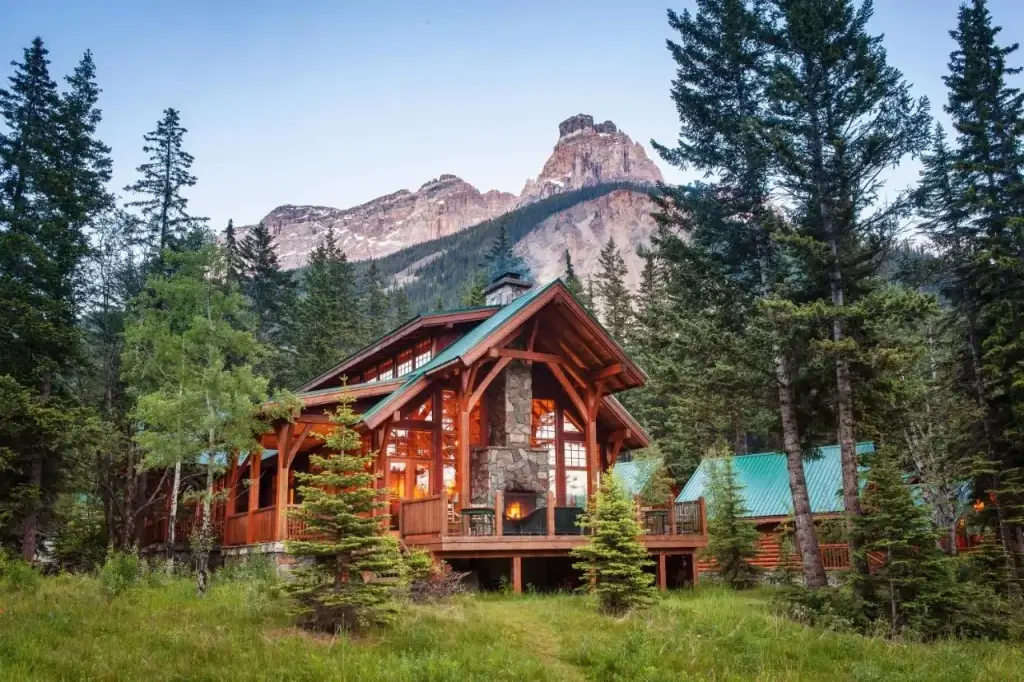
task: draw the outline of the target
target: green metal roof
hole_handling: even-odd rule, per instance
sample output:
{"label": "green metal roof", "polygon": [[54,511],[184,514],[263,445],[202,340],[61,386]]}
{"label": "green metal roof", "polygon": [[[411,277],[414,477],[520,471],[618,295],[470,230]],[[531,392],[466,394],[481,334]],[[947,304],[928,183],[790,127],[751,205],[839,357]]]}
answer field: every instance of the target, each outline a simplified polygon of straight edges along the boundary
{"label": "green metal roof", "polygon": [[300,398],[313,397],[321,395],[327,395],[349,389],[353,389],[371,386],[394,384],[397,386],[399,381],[408,375],[404,375],[398,378],[379,381],[348,384],[309,391],[294,393],[295,397]]}
{"label": "green metal roof", "polygon": [[624,487],[631,496],[639,495],[661,463],[661,459],[651,459],[616,463],[613,468],[613,472],[619,479]]}
{"label": "green metal roof", "polygon": [[[785,453],[775,452],[733,456],[734,471],[738,482],[744,488],[743,492],[750,517],[764,517],[787,516],[792,513],[792,501]],[[830,513],[843,511],[841,457],[840,445],[817,447],[814,455],[804,459],[804,468],[812,513]],[[676,501],[694,501],[705,494],[711,462],[705,459],[700,465],[679,494]],[[874,443],[862,442],[855,447],[858,454],[874,452]]]}
{"label": "green metal roof", "polygon": [[536,288],[527,292],[496,311],[495,314],[483,321],[443,350],[429,362],[406,376],[406,381],[393,392],[361,415],[363,421],[368,420],[377,413],[390,409],[396,398],[423,376],[456,360],[476,346],[502,327],[509,319],[558,282],[557,278],[543,287]]}

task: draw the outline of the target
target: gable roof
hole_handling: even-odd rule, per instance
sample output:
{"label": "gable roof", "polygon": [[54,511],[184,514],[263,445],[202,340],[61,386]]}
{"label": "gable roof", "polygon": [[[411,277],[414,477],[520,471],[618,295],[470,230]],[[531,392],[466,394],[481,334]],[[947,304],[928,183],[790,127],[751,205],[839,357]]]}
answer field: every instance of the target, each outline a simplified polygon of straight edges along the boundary
{"label": "gable roof", "polygon": [[422,329],[458,322],[469,322],[486,319],[499,310],[499,306],[481,306],[419,315],[397,327],[346,358],[336,365],[310,380],[298,388],[298,392],[308,392],[314,390],[323,383],[339,376],[355,365],[387,347],[398,342]]}
{"label": "gable roof", "polygon": [[[750,517],[784,517],[792,514],[792,503],[786,457],[784,453],[776,452],[761,453],[733,456],[733,467],[737,481],[743,486],[743,493]],[[816,448],[814,457],[804,457],[804,469],[812,514],[843,513],[841,453],[839,444]],[[706,494],[705,490],[708,482],[708,470],[712,463],[708,460],[704,460],[688,481],[677,498],[677,502],[694,501]],[[856,445],[856,453],[861,454],[874,452],[874,443],[862,442]]]}

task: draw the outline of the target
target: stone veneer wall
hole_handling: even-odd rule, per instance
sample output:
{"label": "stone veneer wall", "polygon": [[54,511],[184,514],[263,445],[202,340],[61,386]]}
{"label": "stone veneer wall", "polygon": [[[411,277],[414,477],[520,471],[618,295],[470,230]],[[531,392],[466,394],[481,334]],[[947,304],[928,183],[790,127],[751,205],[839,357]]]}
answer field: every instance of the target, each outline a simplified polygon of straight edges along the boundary
{"label": "stone veneer wall", "polygon": [[491,384],[485,392],[490,430],[489,443],[496,446],[529,446],[532,426],[532,368],[523,361],[513,359]]}
{"label": "stone veneer wall", "polygon": [[532,492],[537,493],[539,505],[549,488],[550,475],[547,450],[538,448],[505,446],[494,446],[485,448],[478,448],[471,453],[471,504],[481,505],[494,503],[493,492],[500,491]]}

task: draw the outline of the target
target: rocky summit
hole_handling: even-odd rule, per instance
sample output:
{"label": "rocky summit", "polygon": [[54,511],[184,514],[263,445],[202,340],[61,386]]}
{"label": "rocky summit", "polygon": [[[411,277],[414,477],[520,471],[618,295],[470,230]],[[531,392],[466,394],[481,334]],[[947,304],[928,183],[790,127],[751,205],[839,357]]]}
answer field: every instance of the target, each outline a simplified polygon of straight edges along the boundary
{"label": "rocky summit", "polygon": [[[337,242],[351,260],[378,258],[411,246],[457,232],[527,204],[567,191],[613,182],[655,183],[662,180],[661,173],[640,144],[633,141],[612,122],[595,123],[591,115],[577,114],[558,124],[559,138],[537,177],[527,181],[520,195],[492,190],[485,192],[449,173],[427,182],[415,191],[401,190],[346,210],[322,206],[283,205],[272,210],[262,219],[274,236],[281,264],[286,270],[303,266],[312,250],[332,228]],[[576,226],[583,212],[590,210],[589,226],[594,239],[617,234],[616,224],[640,227],[625,241],[632,242],[636,236],[649,237],[649,200],[639,195],[628,203],[621,197],[607,198],[589,209],[575,207]],[[555,270],[559,249],[545,255],[530,248],[526,254],[537,275]],[[547,242],[551,232],[567,226],[567,218],[547,220],[543,233]],[[584,238],[579,245],[583,252],[600,248],[600,244],[589,245]],[[621,208],[635,205],[640,214],[625,216]],[[248,227],[239,227],[240,236]],[[581,239],[586,230],[579,229]]]}

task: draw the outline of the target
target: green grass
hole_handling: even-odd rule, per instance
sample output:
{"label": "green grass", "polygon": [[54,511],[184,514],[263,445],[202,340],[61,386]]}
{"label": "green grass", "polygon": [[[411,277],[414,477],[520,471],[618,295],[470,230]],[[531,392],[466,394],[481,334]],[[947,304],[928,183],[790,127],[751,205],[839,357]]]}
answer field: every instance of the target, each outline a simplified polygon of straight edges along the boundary
{"label": "green grass", "polygon": [[0,595],[0,680],[232,680],[350,680],[354,682],[424,680],[605,681],[762,680],[1024,680],[1024,649],[1010,645],[981,642],[947,642],[928,645],[897,643],[805,628],[773,615],[762,592],[737,594],[711,589],[671,594],[645,613],[618,620],[596,615],[585,598],[572,596],[468,597],[449,607],[411,607],[401,627],[359,640],[310,636],[291,628],[283,604],[252,599],[252,591],[237,583],[216,584],[206,599],[195,598],[191,583],[178,580],[165,587],[137,588],[108,603],[93,579],[66,577],[46,580],[37,595]]}

